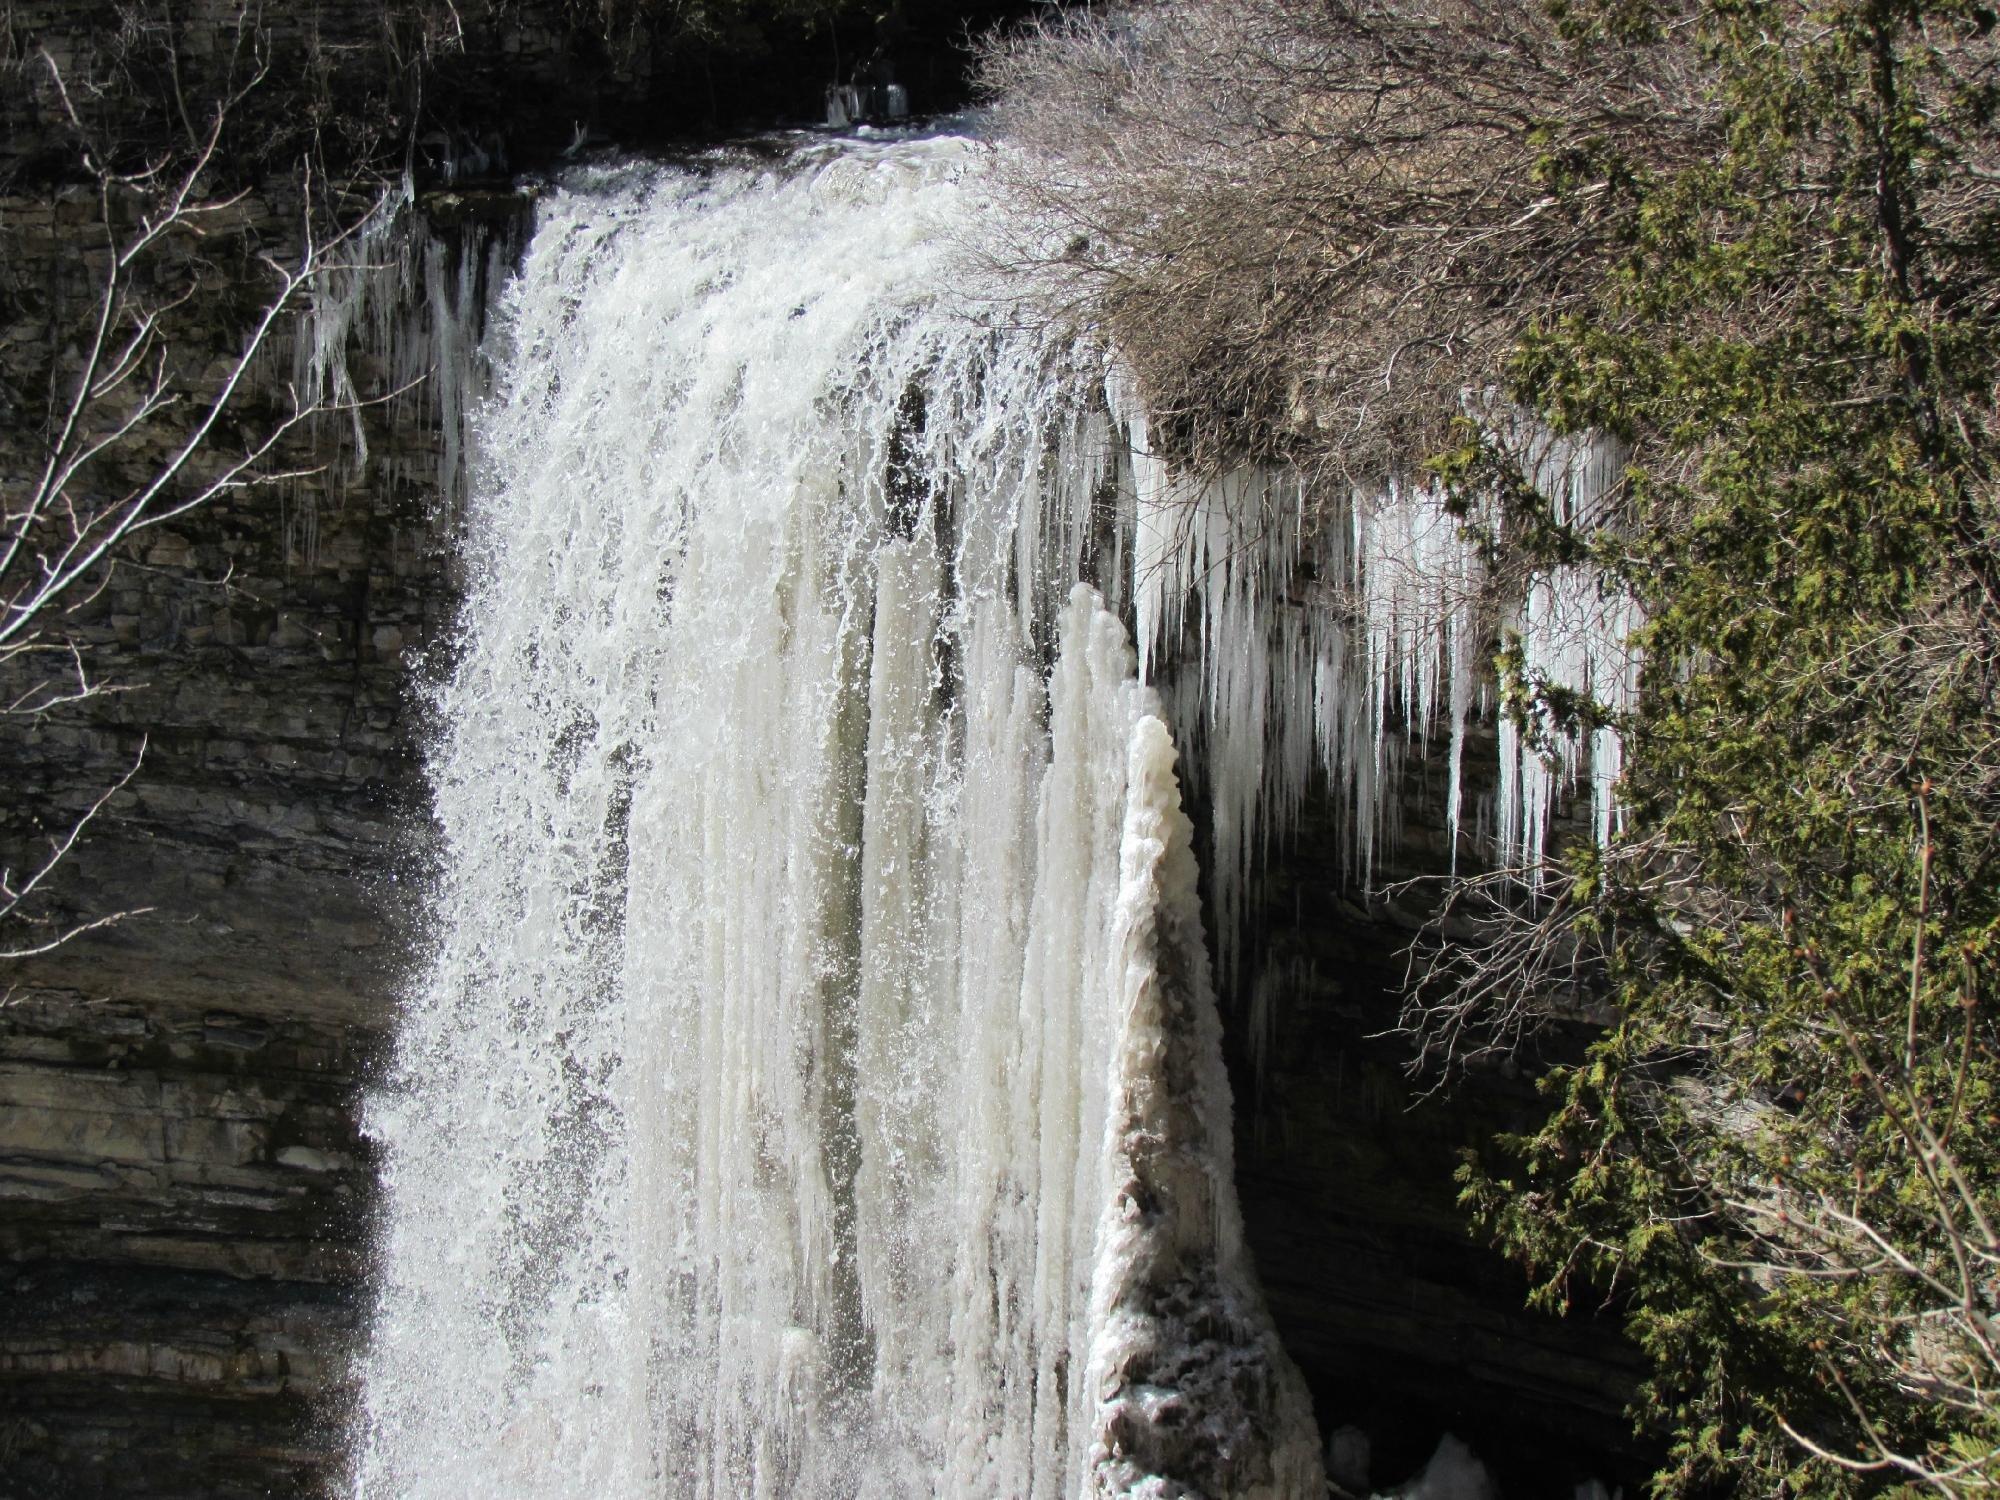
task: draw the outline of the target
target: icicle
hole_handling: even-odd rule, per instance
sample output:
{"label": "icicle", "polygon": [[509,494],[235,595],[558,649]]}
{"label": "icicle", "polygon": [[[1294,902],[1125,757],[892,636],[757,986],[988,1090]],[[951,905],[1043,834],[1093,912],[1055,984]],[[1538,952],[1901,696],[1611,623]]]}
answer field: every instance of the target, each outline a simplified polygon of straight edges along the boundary
{"label": "icicle", "polygon": [[[1448,757],[1444,817],[1454,871],[1465,839],[1465,737],[1484,695],[1483,563],[1436,486],[1393,481],[1378,491],[1309,496],[1287,474],[1237,471],[1200,484],[1145,453],[1145,420],[1126,384],[1114,378],[1108,399],[1131,435],[1136,512],[1141,670],[1173,698],[1198,759],[1209,814],[1220,974],[1234,988],[1252,880],[1272,846],[1289,839],[1313,778],[1321,775],[1344,818],[1343,868],[1364,888],[1372,884],[1379,854],[1398,840],[1405,758],[1442,741]],[[1560,800],[1589,777],[1594,835],[1607,841],[1617,827],[1615,788],[1623,758],[1615,728],[1580,737],[1541,713],[1527,740],[1503,723],[1493,835],[1469,845],[1539,883]],[[1636,702],[1638,663],[1629,643],[1639,621],[1631,601],[1584,567],[1532,579],[1515,621],[1528,680],[1589,695],[1615,715]],[[1615,443],[1554,438],[1504,410],[1481,410],[1524,453],[1523,466],[1566,522],[1599,526],[1623,461]]]}
{"label": "icicle", "polygon": [[[440,515],[457,520],[466,475],[469,423],[491,375],[481,348],[488,291],[511,266],[518,249],[511,224],[471,220],[451,230],[433,230],[416,204],[413,184],[406,176],[317,273],[293,337],[290,379],[298,400],[321,405],[326,446],[336,454],[330,475],[336,488],[357,483],[378,468],[377,483],[393,493],[415,479],[437,496]],[[290,546],[310,566],[316,535],[318,486],[295,486],[288,495]],[[439,452],[414,476],[397,448],[414,437],[427,444],[435,433]],[[381,406],[393,446],[386,456],[372,452],[366,411]],[[369,367],[380,372],[371,379],[358,378],[356,370]]]}
{"label": "icicle", "polygon": [[[1532,578],[1516,624],[1526,687],[1545,685],[1575,692],[1616,716],[1636,707],[1640,663],[1632,641],[1643,621],[1635,601],[1585,564],[1559,568]],[[1617,831],[1616,786],[1623,767],[1623,746],[1615,728],[1607,725],[1590,730],[1558,722],[1545,706],[1536,706],[1526,740],[1509,724],[1502,725],[1499,852],[1502,863],[1522,869],[1531,888],[1540,886],[1558,802],[1589,779],[1591,834],[1603,845]],[[1531,478],[1555,503],[1558,520],[1587,527],[1602,524],[1605,498],[1622,471],[1623,451],[1609,440],[1578,442],[1543,436],[1527,444]]]}
{"label": "icicle", "polygon": [[356,347],[369,352],[388,351],[398,310],[408,305],[411,248],[408,222],[414,198],[414,183],[405,175],[396,190],[383,197],[345,244],[334,248],[312,281],[309,306],[294,345],[294,387],[300,401],[323,402],[327,411],[344,423],[351,442],[341,474],[346,481],[357,479],[366,471],[369,449],[362,413],[364,397],[348,362]]}
{"label": "icicle", "polygon": [[[1142,674],[1148,681],[1188,674],[1186,691],[1164,682],[1179,709],[1182,732],[1197,754],[1209,817],[1219,965],[1226,984],[1235,983],[1252,881],[1273,847],[1288,841],[1316,776],[1325,778],[1345,821],[1344,865],[1363,886],[1372,882],[1377,851],[1396,836],[1403,757],[1442,729],[1452,747],[1448,823],[1455,843],[1460,823],[1462,743],[1480,675],[1475,607],[1482,586],[1477,555],[1434,486],[1398,484],[1329,501],[1284,472],[1235,471],[1200,485],[1145,452],[1145,420],[1121,378],[1112,380],[1108,400],[1131,434],[1136,518],[1137,621]],[[1313,515],[1311,585],[1302,578],[1309,512]],[[1343,507],[1346,525],[1328,522]]]}

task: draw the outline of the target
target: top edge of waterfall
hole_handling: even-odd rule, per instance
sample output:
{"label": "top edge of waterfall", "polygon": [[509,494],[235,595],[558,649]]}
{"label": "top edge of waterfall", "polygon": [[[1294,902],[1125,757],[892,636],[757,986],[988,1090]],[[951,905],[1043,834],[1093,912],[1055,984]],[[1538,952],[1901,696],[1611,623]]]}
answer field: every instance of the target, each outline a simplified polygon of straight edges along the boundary
{"label": "top edge of waterfall", "polygon": [[969,147],[997,144],[985,111],[968,111],[895,126],[858,125],[836,129],[824,126],[785,127],[688,147],[627,147],[615,143],[591,148],[558,165],[517,179],[520,186],[533,191],[564,191],[595,194],[623,191],[659,175],[701,178],[744,171],[788,177],[805,174],[833,159],[850,156],[866,158],[922,156],[932,144],[960,154]]}

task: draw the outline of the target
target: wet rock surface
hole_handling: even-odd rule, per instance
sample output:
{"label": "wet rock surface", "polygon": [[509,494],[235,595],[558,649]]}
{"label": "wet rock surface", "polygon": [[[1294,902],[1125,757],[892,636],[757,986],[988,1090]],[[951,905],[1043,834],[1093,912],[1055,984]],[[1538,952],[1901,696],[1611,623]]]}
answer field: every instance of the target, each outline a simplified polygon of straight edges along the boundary
{"label": "wet rock surface", "polygon": [[[99,591],[63,623],[99,682],[119,688],[47,716],[0,718],[0,843],[16,871],[129,774],[58,870],[44,932],[124,912],[118,922],[0,971],[0,1497],[288,1495],[318,1491],[332,1470],[346,1357],[359,1324],[372,1167],[357,1117],[359,1089],[382,1045],[408,934],[404,898],[425,834],[411,670],[452,610],[444,540],[427,492],[386,476],[434,465],[432,436],[394,429],[375,412],[377,462],[353,483],[324,472],[227,496],[141,536]],[[72,225],[35,200],[0,199],[12,305],[46,311],[73,294],[89,216]],[[0,349],[0,362],[33,360],[19,343]]]}
{"label": "wet rock surface", "polygon": [[[1638,1352],[1622,1339],[1615,1310],[1584,1307],[1565,1320],[1528,1311],[1526,1277],[1475,1238],[1457,1204],[1453,1174],[1466,1151],[1486,1148],[1497,1133],[1531,1130],[1543,1107],[1533,1076],[1579,1043],[1579,1034],[1546,1033],[1515,1065],[1483,1069],[1434,1094],[1435,1077],[1408,1076],[1409,1041],[1396,1034],[1409,945],[1427,911],[1424,881],[1451,867],[1444,817],[1444,756],[1412,759],[1401,793],[1401,835],[1387,852],[1380,885],[1401,891],[1370,900],[1341,879],[1341,833],[1322,800],[1309,807],[1296,837],[1263,877],[1245,969],[1223,1004],[1237,1103],[1237,1174],[1248,1234],[1274,1320],[1312,1387],[1322,1433],[1358,1426],[1373,1439],[1373,1485],[1383,1489],[1419,1470],[1446,1429],[1467,1441],[1513,1495],[1563,1494],[1588,1477],[1623,1481],[1630,1493],[1654,1464],[1624,1413],[1645,1370]],[[1495,763],[1486,745],[1467,749],[1469,795],[1482,792],[1471,771]]]}
{"label": "wet rock surface", "polygon": [[[136,640],[101,665],[141,688],[93,703],[90,714],[0,744],[25,804],[74,808],[124,772],[145,740],[142,768],[76,849],[60,895],[75,916],[132,911],[124,921],[7,973],[0,1017],[0,1455],[0,1496],[302,1494],[327,1471],[342,1367],[357,1324],[372,1170],[357,1116],[359,1087],[382,1043],[402,940],[397,918],[411,827],[421,827],[402,655],[377,648],[382,631],[422,640],[447,604],[433,568],[396,565],[397,547],[327,546],[315,565],[238,566],[236,586],[258,597],[238,645],[192,650],[163,639],[176,604],[204,590],[181,573],[158,570],[108,602],[140,619]],[[188,518],[192,552],[281,528],[248,505]],[[366,535],[370,504],[356,496],[344,520]],[[319,625],[288,639],[280,619]]]}

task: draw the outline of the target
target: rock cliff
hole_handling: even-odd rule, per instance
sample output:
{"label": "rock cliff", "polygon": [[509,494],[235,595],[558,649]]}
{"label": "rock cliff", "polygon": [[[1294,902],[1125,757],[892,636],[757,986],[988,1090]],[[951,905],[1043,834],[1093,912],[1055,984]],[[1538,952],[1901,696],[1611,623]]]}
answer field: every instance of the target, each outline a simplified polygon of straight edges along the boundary
{"label": "rock cliff", "polygon": [[[35,815],[73,815],[140,763],[64,868],[59,910],[85,918],[126,910],[136,914],[42,958],[9,966],[0,1021],[0,1258],[7,1262],[0,1352],[0,1493],[222,1495],[295,1492],[325,1468],[341,1354],[354,1326],[370,1175],[354,1114],[356,1090],[383,1031],[402,945],[403,887],[423,806],[416,788],[410,664],[452,611],[440,535],[420,493],[314,479],[226,497],[150,534],[73,621],[101,679],[127,688],[56,716],[5,725],[9,828],[15,848],[31,842]],[[37,242],[4,203],[16,244],[62,252],[61,230]]]}

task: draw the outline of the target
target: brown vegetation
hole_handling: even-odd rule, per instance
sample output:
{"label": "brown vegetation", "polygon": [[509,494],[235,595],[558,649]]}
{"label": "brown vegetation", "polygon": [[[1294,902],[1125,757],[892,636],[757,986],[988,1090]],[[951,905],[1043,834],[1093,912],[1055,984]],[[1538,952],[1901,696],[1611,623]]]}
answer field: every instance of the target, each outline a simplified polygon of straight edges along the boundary
{"label": "brown vegetation", "polygon": [[1536,0],[1417,0],[1301,6],[1277,0],[1146,7],[1058,22],[991,47],[984,70],[1013,150],[1001,156],[1006,192],[1022,216],[1011,259],[1037,269],[1074,316],[1103,328],[1133,368],[1148,408],[1185,455],[1201,466],[1245,452],[1333,466],[1364,481],[1407,470],[1443,441],[1466,396],[1494,385],[1516,340],[1536,321],[1558,317],[1597,285],[1630,206],[1599,186],[1574,190],[1613,133],[1626,157],[1669,167],[1712,151],[1718,122],[1698,61],[1686,47],[1661,42],[1578,52]]}

